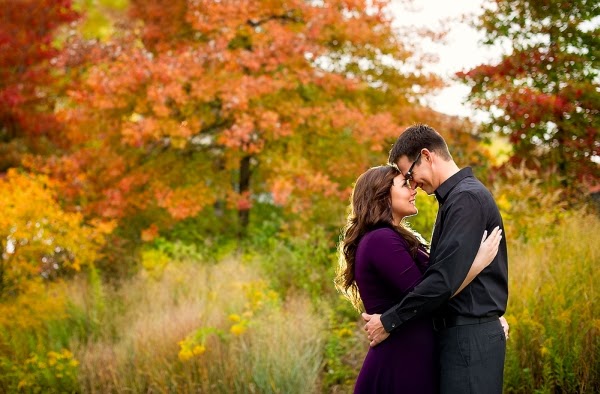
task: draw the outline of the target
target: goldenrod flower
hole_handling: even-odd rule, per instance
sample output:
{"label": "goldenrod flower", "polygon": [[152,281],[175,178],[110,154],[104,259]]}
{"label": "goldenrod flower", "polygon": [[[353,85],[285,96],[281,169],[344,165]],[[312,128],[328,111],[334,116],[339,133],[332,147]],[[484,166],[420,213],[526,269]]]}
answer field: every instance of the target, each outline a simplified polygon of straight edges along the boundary
{"label": "goldenrod flower", "polygon": [[187,361],[193,357],[193,354],[191,350],[189,349],[183,349],[179,352],[178,356],[180,360],[184,362]]}
{"label": "goldenrod flower", "polygon": [[206,350],[205,346],[201,345],[197,345],[192,349],[192,353],[197,356],[203,354]]}
{"label": "goldenrod flower", "polygon": [[58,353],[53,351],[49,351],[51,352],[48,352],[48,357],[51,358],[61,358],[61,355]]}
{"label": "goldenrod flower", "polygon": [[343,338],[352,336],[353,332],[348,328],[343,328],[336,331],[339,337]]}
{"label": "goldenrod flower", "polygon": [[238,336],[243,334],[247,329],[248,328],[244,325],[239,323],[234,325],[230,328],[230,332],[235,335]]}
{"label": "goldenrod flower", "polygon": [[63,357],[66,358],[72,358],[73,356],[73,355],[69,350],[65,349],[63,349],[62,354]]}
{"label": "goldenrod flower", "polygon": [[237,323],[241,321],[241,317],[237,314],[230,314],[229,316],[229,320],[232,322]]}

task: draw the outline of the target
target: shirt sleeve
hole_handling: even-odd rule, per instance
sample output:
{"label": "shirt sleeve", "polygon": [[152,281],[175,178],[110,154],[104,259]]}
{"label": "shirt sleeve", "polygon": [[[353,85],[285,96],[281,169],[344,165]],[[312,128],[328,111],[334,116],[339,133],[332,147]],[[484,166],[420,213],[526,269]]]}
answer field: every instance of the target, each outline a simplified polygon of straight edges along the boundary
{"label": "shirt sleeve", "polygon": [[485,224],[483,208],[479,200],[472,193],[464,192],[459,194],[455,200],[446,202],[447,206],[442,218],[443,222],[438,243],[432,256],[431,265],[425,273],[423,279],[401,302],[384,313],[381,317],[382,324],[387,332],[391,332],[406,321],[410,319],[432,313],[450,299],[452,295],[460,286],[465,279],[480,246],[481,235],[485,228]]}
{"label": "shirt sleeve", "polygon": [[369,259],[375,270],[392,286],[400,292],[404,293],[412,289],[421,280],[422,275],[410,253],[406,241],[397,233],[391,229],[383,229],[377,231],[369,241],[368,247]]}

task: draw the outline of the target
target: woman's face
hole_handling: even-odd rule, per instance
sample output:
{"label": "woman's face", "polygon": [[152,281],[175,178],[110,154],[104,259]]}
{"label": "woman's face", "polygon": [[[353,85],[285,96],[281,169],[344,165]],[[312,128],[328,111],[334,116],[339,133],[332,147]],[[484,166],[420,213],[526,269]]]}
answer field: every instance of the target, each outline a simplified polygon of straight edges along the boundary
{"label": "woman's face", "polygon": [[407,186],[403,175],[399,174],[394,178],[390,193],[391,197],[392,213],[394,223],[398,225],[403,218],[417,214],[418,211],[415,202],[417,192],[416,189],[412,189]]}

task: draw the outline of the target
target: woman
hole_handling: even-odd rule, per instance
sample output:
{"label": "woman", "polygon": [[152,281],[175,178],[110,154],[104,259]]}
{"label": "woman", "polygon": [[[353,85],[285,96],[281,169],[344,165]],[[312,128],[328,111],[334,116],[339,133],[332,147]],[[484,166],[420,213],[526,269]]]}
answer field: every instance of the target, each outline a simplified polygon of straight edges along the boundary
{"label": "woman", "polygon": [[[336,278],[336,284],[348,297],[355,307],[360,310],[361,302],[368,314],[382,313],[394,305],[419,282],[428,265],[428,254],[423,240],[402,223],[404,218],[418,213],[415,204],[416,190],[409,187],[403,175],[393,166],[373,167],[359,177],[353,190],[351,210],[340,247],[341,261]],[[437,393],[437,357],[431,319],[423,318],[411,320],[392,333],[388,339],[375,347],[371,347],[364,361],[355,386],[355,393]],[[466,278],[457,293],[461,290],[492,261],[497,252],[501,234],[496,228],[486,240],[485,235],[479,251]]]}

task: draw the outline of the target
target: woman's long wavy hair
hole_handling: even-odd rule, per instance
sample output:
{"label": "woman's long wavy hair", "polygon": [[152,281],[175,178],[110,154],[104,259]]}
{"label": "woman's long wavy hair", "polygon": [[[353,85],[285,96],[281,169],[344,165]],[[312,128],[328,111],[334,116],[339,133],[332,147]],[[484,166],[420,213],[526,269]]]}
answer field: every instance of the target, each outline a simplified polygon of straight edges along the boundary
{"label": "woman's long wavy hair", "polygon": [[357,248],[362,237],[371,230],[382,227],[389,227],[398,232],[408,243],[411,255],[415,258],[420,245],[424,245],[423,239],[403,224],[395,225],[393,220],[391,204],[391,194],[390,190],[393,184],[393,179],[401,173],[395,166],[385,165],[371,168],[364,173],[357,179],[352,193],[350,211],[338,246],[339,262],[335,279],[336,286],[350,301],[357,310],[362,310],[362,304],[355,279],[355,260]]}

